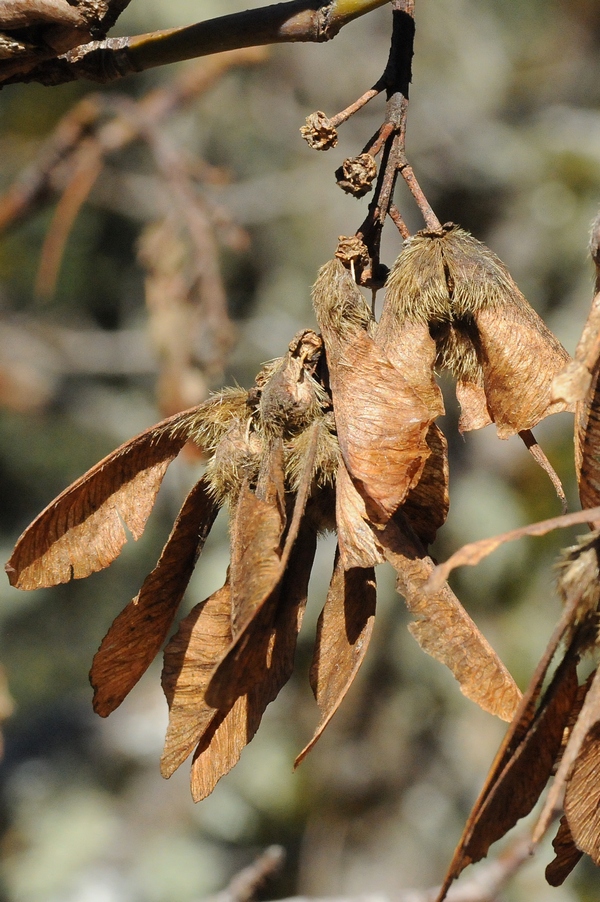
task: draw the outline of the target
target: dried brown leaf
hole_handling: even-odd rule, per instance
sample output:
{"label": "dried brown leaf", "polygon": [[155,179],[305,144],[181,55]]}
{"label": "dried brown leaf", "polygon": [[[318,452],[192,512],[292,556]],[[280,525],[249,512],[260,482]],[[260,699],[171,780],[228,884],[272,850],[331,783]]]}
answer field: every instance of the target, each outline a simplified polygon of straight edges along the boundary
{"label": "dried brown leaf", "polygon": [[342,459],[338,467],[336,478],[336,524],[341,562],[345,570],[371,567],[385,560],[375,532],[369,524],[364,500],[355,487]]}
{"label": "dried brown leaf", "polygon": [[552,844],[556,855],[555,859],[546,867],[545,877],[548,884],[555,887],[561,885],[581,858],[583,854],[575,845],[566,817],[564,815],[560,821],[559,828]]}
{"label": "dried brown leaf", "polygon": [[485,391],[482,385],[466,379],[458,379],[456,385],[456,394],[461,410],[458,427],[461,434],[470,431],[482,428],[492,423],[493,421],[488,408]]}
{"label": "dried brown leaf", "polygon": [[319,436],[319,423],[315,423],[311,428],[312,436],[307,449],[303,473],[300,478],[290,525],[283,542],[285,521],[281,449],[267,457],[258,489],[269,502],[256,497],[249,490],[240,497],[232,531],[232,560],[230,574],[232,589],[232,644],[216,668],[206,693],[209,704],[221,709],[230,707],[239,695],[251,690],[264,657],[263,639],[269,635],[282,598],[281,593],[286,580],[285,574],[298,536],[312,483],[312,474]]}
{"label": "dried brown leaf", "polygon": [[162,683],[169,707],[169,721],[161,763],[161,773],[167,779],[192,752],[218,712],[205,702],[205,691],[214,668],[231,643],[231,592],[228,582],[223,587],[207,599],[194,607],[188,616],[181,621],[178,631],[170,641],[165,650]]}
{"label": "dried brown leaf", "polygon": [[345,570],[338,552],[326,602],[318,622],[315,648],[310,673],[310,681],[321,715],[321,720],[312,738],[296,759],[294,767],[299,765],[320,737],[346,695],[362,663],[370,641],[375,617],[376,593],[374,569],[357,569]]}
{"label": "dried brown leaf", "polygon": [[325,345],[340,449],[349,473],[364,498],[370,517],[385,523],[397,509],[419,478],[430,451],[426,441],[426,434],[435,414],[430,412],[414,390],[375,343],[366,330],[373,327],[370,313],[358,288],[341,262],[335,258],[321,268],[313,290],[313,302]]}
{"label": "dried brown leaf", "polygon": [[[501,438],[532,427],[545,415],[569,408],[565,402],[552,400],[550,392],[552,381],[569,359],[563,348],[523,297],[504,265],[487,247],[453,224],[449,223],[437,231],[425,230],[407,241],[390,277],[388,295],[398,322],[427,325],[436,343],[438,364],[449,368],[459,382],[463,413],[461,429],[477,428],[489,422],[488,414],[495,423]],[[480,388],[484,390],[486,402],[484,406]]]}
{"label": "dried brown leaf", "polygon": [[596,865],[600,864],[600,788],[598,778],[600,770],[600,710],[597,697],[595,715],[598,719],[586,733],[567,783],[564,801],[565,815],[575,843],[578,849],[588,854]]}
{"label": "dried brown leaf", "polygon": [[396,269],[392,269],[386,284],[386,296],[381,316],[375,336],[375,341],[395,367],[399,371],[425,404],[433,416],[444,415],[444,406],[441,391],[435,379],[434,370],[437,352],[436,345],[430,334],[428,324],[420,321],[403,320],[400,315],[401,305],[395,295],[397,288],[395,276]]}
{"label": "dried brown leaf", "polygon": [[195,753],[191,773],[191,787],[194,800],[198,801],[210,794],[219,779],[236,764],[244,747],[254,736],[266,707],[277,695],[292,673],[297,637],[306,603],[309,577],[316,549],[316,536],[313,530],[303,528],[291,551],[281,588],[279,604],[269,629],[257,630],[253,637],[256,667],[253,687],[245,694],[239,695],[232,704],[221,709],[200,741]]}
{"label": "dried brown leaf", "polygon": [[402,507],[402,513],[420,540],[426,545],[431,544],[435,539],[437,531],[445,522],[449,508],[449,499],[448,486],[449,474],[447,444],[445,437],[437,425],[431,424],[427,436],[427,442],[431,452],[418,482],[409,492]]}
{"label": "dried brown leaf", "polygon": [[144,582],[139,593],[115,619],[94,658],[90,678],[94,691],[94,711],[105,717],[118,707],[149,666],[162,645],[184,594],[195,565],[218,511],[218,507],[208,493],[205,480],[200,480],[188,494],[157,564]]}
{"label": "dried brown leaf", "polygon": [[[515,711],[512,721],[499,748],[482,789],[472,809],[441,889],[437,902],[443,902],[450,885],[471,859],[467,859],[466,849],[488,799],[495,794],[504,774],[508,773],[512,760],[525,741],[539,713],[543,711],[543,706],[538,702],[549,667],[561,642],[570,629],[579,599],[575,596],[567,601],[542,657],[539,661],[531,680]],[[562,672],[567,674],[564,685],[568,688],[570,684],[570,674],[577,656],[569,651],[567,664],[563,666]],[[556,700],[557,692],[553,691],[547,698]],[[555,676],[554,685],[560,690],[560,681]],[[564,723],[568,724],[570,711],[567,711]],[[558,702],[562,698],[561,689],[558,693]],[[578,694],[575,687],[575,702]]]}
{"label": "dried brown leaf", "polygon": [[256,493],[252,491],[246,482],[242,489],[231,528],[231,563],[230,576],[232,599],[232,635],[237,636],[245,629],[276,586],[281,576],[282,535],[286,524],[283,480],[283,464],[280,442],[275,450],[266,456]]}
{"label": "dried brown leaf", "polygon": [[552,381],[569,360],[567,353],[531,307],[515,285],[510,302],[498,309],[483,308],[476,317],[481,350],[479,354],[484,375],[484,387],[488,407],[500,438],[506,438],[520,431],[533,428],[539,421],[550,414],[573,409],[572,405],[560,400],[553,401],[551,397]]}
{"label": "dried brown leaf", "polygon": [[[571,831],[578,847],[594,857],[587,847],[593,848],[594,811],[588,808],[585,795],[593,798],[595,791],[590,781],[586,789],[584,784],[590,760],[595,760],[594,744],[596,741],[594,732],[600,719],[600,671],[596,671],[591,681],[577,719],[571,731],[553,782],[535,827],[533,835],[534,841],[538,842],[545,833],[555,814],[559,810],[564,793],[565,799],[565,810]],[[571,790],[570,785],[582,755],[580,775]],[[588,736],[592,737],[589,746],[589,758],[582,752],[588,740]],[[572,801],[567,809],[567,795]],[[573,646],[577,644],[575,638],[571,641]],[[600,796],[596,795],[596,805],[600,799]]]}
{"label": "dried brown leaf", "polygon": [[436,902],[442,902],[451,883],[465,867],[485,857],[491,844],[506,834],[518,820],[532,810],[549,778],[561,745],[565,725],[577,692],[577,654],[569,652],[560,664],[532,719],[531,698],[527,698],[523,719],[515,717],[515,732],[510,731],[492,767],[484,788],[471,813]]}
{"label": "dried brown leaf", "polygon": [[461,692],[485,710],[505,720],[512,718],[522,696],[509,673],[447,584],[443,584],[433,593],[423,590],[435,566],[406,523],[402,530],[392,521],[378,536],[383,547],[385,556],[397,572],[397,590],[405,599],[409,610],[417,619],[408,627],[411,633],[426,652],[449,668],[459,683]]}
{"label": "dried brown leaf", "polygon": [[[589,389],[584,400],[577,404],[575,422],[575,459],[580,499],[583,509],[596,507],[600,502],[600,389],[599,385],[600,367],[595,368]],[[590,517],[590,522],[596,522],[599,516]]]}
{"label": "dried brown leaf", "polygon": [[21,589],[34,589],[85,577],[107,566],[117,557],[126,541],[125,526],[136,540],[141,536],[167,467],[185,444],[186,436],[173,434],[172,428],[191,413],[187,411],[176,415],[151,428],[124,444],[101,461],[54,500],[33,522],[21,536],[6,567],[10,583]]}
{"label": "dried brown leaf", "polygon": [[499,535],[467,544],[457,551],[444,563],[436,566],[427,584],[426,591],[435,592],[445,581],[452,570],[459,566],[474,566],[502,545],[508,542],[527,536],[542,536],[555,529],[569,527],[600,518],[600,507],[563,515],[518,528]]}

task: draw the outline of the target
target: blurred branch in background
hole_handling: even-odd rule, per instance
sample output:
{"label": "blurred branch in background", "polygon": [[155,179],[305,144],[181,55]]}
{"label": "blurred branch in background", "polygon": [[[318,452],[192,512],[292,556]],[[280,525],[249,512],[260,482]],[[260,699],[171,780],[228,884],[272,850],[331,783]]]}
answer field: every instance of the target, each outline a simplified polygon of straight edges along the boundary
{"label": "blurred branch in background", "polygon": [[[227,301],[220,272],[218,242],[236,251],[246,249],[249,239],[222,207],[204,199],[201,186],[227,182],[226,173],[179,149],[163,132],[162,123],[212,87],[224,73],[237,66],[255,65],[265,60],[265,50],[252,48],[223,54],[186,71],[168,87],[152,90],[138,101],[116,95],[88,95],[65,115],[28,169],[0,200],[0,233],[28,219],[58,194],[59,199],[43,244],[36,283],[37,295],[46,298],[53,294],[65,248],[77,216],[109,158],[137,140],[148,145],[163,187],[164,213],[158,222],[146,227],[140,239],[138,259],[147,271],[146,288],[150,340],[160,363],[158,394],[159,408],[168,415],[202,400],[208,393],[207,379],[219,378],[233,341],[233,329],[227,313]],[[2,394],[23,409],[18,370],[3,377],[10,385]],[[33,355],[28,355],[30,363],[28,376],[21,370],[22,384],[42,383],[32,373]],[[104,372],[124,372],[112,353],[107,356],[117,368],[103,367]],[[115,348],[118,339],[109,342]]]}
{"label": "blurred branch in background", "polygon": [[[479,868],[475,875],[448,893],[448,902],[496,902],[501,892],[520,868],[532,858],[531,838],[523,837],[512,842],[510,846],[493,861]],[[285,858],[284,850],[278,846],[272,846],[232,879],[225,890],[208,898],[203,902],[252,902],[266,881],[276,875]],[[435,888],[430,890],[406,890],[391,894],[375,892],[356,895],[318,897],[295,896],[277,902],[435,902],[439,890]]]}

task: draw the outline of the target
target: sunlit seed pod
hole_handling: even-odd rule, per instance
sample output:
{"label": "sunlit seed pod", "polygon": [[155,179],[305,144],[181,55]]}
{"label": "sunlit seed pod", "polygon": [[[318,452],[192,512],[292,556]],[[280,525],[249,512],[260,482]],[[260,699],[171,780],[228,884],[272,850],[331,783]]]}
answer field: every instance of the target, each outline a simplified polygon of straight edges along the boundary
{"label": "sunlit seed pod", "polygon": [[347,158],[335,173],[338,186],[347,193],[359,198],[371,191],[373,181],[377,174],[377,166],[374,157],[370,154],[364,153],[356,157]]}
{"label": "sunlit seed pod", "polygon": [[369,331],[374,327],[374,318],[370,307],[349,272],[337,258],[327,262],[319,271],[312,293],[313,304],[317,320],[322,331],[337,335],[340,339],[358,329]]}
{"label": "sunlit seed pod", "polygon": [[318,111],[309,115],[306,119],[306,124],[300,128],[300,132],[311,148],[318,150],[327,150],[337,145],[338,141],[338,137],[336,129],[330,125],[330,121],[323,111]]}
{"label": "sunlit seed pod", "polygon": [[553,399],[551,393],[553,379],[570,358],[558,341],[522,295],[505,266],[491,250],[454,224],[447,224],[438,230],[423,230],[407,242],[388,279],[386,297],[379,328],[388,344],[410,324],[427,327],[436,345],[436,366],[447,368],[455,376],[463,413],[459,427],[463,431],[495,422],[499,437],[504,438],[532,427],[548,414],[573,408],[568,402]]}

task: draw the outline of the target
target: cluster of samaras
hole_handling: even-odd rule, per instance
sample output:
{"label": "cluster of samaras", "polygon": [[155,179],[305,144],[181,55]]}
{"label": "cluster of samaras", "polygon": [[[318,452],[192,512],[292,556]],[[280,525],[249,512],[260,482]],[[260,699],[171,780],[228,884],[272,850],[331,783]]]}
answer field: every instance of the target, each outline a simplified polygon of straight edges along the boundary
{"label": "cluster of samaras", "polygon": [[339,544],[330,587],[318,625],[311,679],[321,717],[314,736],[299,758],[312,746],[340,704],[366,652],[375,614],[374,565],[387,559],[398,572],[398,588],[415,618],[410,629],[423,648],[450,667],[465,694],[488,710],[510,720],[521,697],[515,683],[446,584],[429,594],[422,587],[434,566],[425,551],[449,510],[446,441],[434,421],[444,410],[434,369],[445,366],[454,374],[462,412],[460,428],[467,431],[494,422],[501,438],[530,429],[543,417],[568,405],[551,397],[551,384],[569,357],[522,296],[502,263],[485,247],[454,225],[435,232],[423,232],[408,241],[388,280],[383,314],[378,324],[351,275],[351,262],[333,259],[320,270],[312,298],[321,335],[307,329],[293,338],[286,356],[264,367],[250,391],[229,388],[195,409],[175,415],[122,446],[58,497],[21,536],[7,569],[13,586],[34,588],[88,575],[113,561],[126,540],[125,525],[137,539],[142,532],[167,467],[189,439],[201,447],[207,459],[206,472],[187,497],[157,565],[135,598],[114,621],[94,660],[91,674],[96,711],[105,716],[120,704],[163,645],[203,545],[220,507],[226,502],[230,510],[231,563],[224,587],[190,611],[166,646],[162,681],[171,712],[161,770],[168,777],[193,751],[192,792],[202,799],[234,764],[256,730],[265,708],[290,677],[318,533],[336,528]]}

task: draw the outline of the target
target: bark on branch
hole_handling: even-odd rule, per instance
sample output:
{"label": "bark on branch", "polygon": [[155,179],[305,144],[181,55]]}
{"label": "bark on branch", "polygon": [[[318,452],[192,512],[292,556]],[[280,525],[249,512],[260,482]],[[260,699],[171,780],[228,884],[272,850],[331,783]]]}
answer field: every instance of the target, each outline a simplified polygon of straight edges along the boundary
{"label": "bark on branch", "polygon": [[111,38],[82,44],[64,54],[24,69],[15,59],[0,63],[0,82],[6,83],[33,81],[54,85],[78,79],[87,79],[104,84],[132,73],[171,63],[238,48],[289,42],[322,42],[330,40],[349,22],[389,2],[385,0],[290,0],[212,19],[192,25],[130,37]]}

